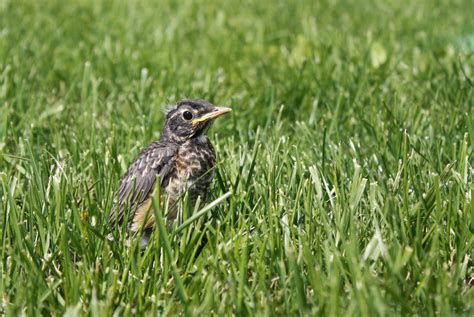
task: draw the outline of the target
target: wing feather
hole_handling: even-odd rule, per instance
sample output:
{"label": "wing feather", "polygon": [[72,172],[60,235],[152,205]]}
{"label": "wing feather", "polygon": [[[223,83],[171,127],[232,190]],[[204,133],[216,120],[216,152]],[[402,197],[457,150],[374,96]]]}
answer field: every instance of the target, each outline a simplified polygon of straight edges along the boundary
{"label": "wing feather", "polygon": [[130,206],[130,213],[128,219],[128,223],[132,219],[136,211],[152,194],[155,186],[157,176],[159,177],[161,186],[166,186],[169,175],[174,165],[176,151],[176,147],[172,145],[155,142],[142,150],[120,181],[120,185],[115,196],[114,205],[109,216],[109,222],[112,226],[123,223],[126,210]]}

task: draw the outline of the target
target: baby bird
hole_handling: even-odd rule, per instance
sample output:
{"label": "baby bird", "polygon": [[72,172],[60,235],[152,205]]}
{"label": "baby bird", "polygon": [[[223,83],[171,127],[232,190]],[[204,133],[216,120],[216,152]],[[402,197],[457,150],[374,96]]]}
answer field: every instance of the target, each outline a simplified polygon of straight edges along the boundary
{"label": "baby bird", "polygon": [[[227,107],[217,107],[204,100],[183,100],[168,111],[160,140],[155,142],[144,148],[131,165],[121,180],[115,196],[114,205],[109,216],[111,231],[125,221],[130,231],[137,232],[143,225],[143,232],[141,244],[144,249],[148,243],[150,236],[155,224],[154,213],[151,209],[153,192],[158,179],[161,190],[161,202],[167,201],[170,208],[167,219],[171,221],[175,219],[177,214],[176,202],[187,192],[189,200],[194,203],[199,195],[202,200],[206,200],[210,186],[214,177],[214,169],[216,162],[216,157],[214,149],[206,134],[214,119],[233,110]],[[108,239],[113,241],[113,236],[109,233]]]}

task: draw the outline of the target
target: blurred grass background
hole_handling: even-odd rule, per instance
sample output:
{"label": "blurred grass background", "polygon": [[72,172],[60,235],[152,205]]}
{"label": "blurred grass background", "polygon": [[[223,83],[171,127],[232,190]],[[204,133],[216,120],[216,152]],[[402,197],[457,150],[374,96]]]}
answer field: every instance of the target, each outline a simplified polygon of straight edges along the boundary
{"label": "blurred grass background", "polygon": [[[472,175],[474,28],[472,1],[182,1],[23,1],[0,0],[0,142],[1,314],[92,315],[159,313],[165,315],[183,314],[252,315],[472,315],[474,296],[473,242],[474,218]],[[216,123],[210,133],[219,157],[219,176],[214,185],[214,199],[231,190],[232,196],[181,233],[169,232],[170,254],[163,252],[164,238],[156,233],[151,246],[143,255],[137,248],[105,244],[106,218],[118,180],[142,147],[159,138],[165,106],[188,96],[234,107],[233,115]],[[201,254],[195,258],[196,247],[205,235],[208,241]]]}

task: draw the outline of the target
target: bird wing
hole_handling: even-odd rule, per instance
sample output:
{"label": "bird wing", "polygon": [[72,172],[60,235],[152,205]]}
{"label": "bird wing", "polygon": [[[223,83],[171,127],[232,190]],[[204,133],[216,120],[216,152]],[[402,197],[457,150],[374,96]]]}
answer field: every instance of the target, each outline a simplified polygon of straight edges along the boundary
{"label": "bird wing", "polygon": [[171,145],[156,142],[143,149],[122,178],[120,184],[119,188],[115,196],[114,205],[109,216],[109,222],[112,226],[123,223],[125,212],[128,206],[130,207],[130,213],[128,219],[129,223],[134,216],[136,210],[150,198],[154,189],[157,176],[160,178],[160,186],[166,186],[170,172],[173,168],[175,161],[176,147]]}

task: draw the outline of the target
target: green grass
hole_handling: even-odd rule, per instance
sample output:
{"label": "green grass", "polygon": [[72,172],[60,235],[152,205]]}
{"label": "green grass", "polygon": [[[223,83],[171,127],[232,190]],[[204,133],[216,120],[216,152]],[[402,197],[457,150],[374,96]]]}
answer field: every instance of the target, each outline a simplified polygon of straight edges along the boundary
{"label": "green grass", "polygon": [[[474,315],[474,208],[473,204],[474,70],[474,24],[471,1],[236,1],[186,1],[178,6],[174,1],[32,1],[0,0],[0,269],[1,315],[96,315],[158,313],[165,315],[363,315]],[[220,160],[211,201],[221,198],[215,207],[200,212],[177,230],[161,224],[147,250],[142,254],[136,244],[106,243],[107,215],[120,177],[143,146],[159,138],[164,106],[186,97],[202,98],[235,108],[233,114],[217,121],[210,133]],[[197,254],[202,239],[209,241]]]}

